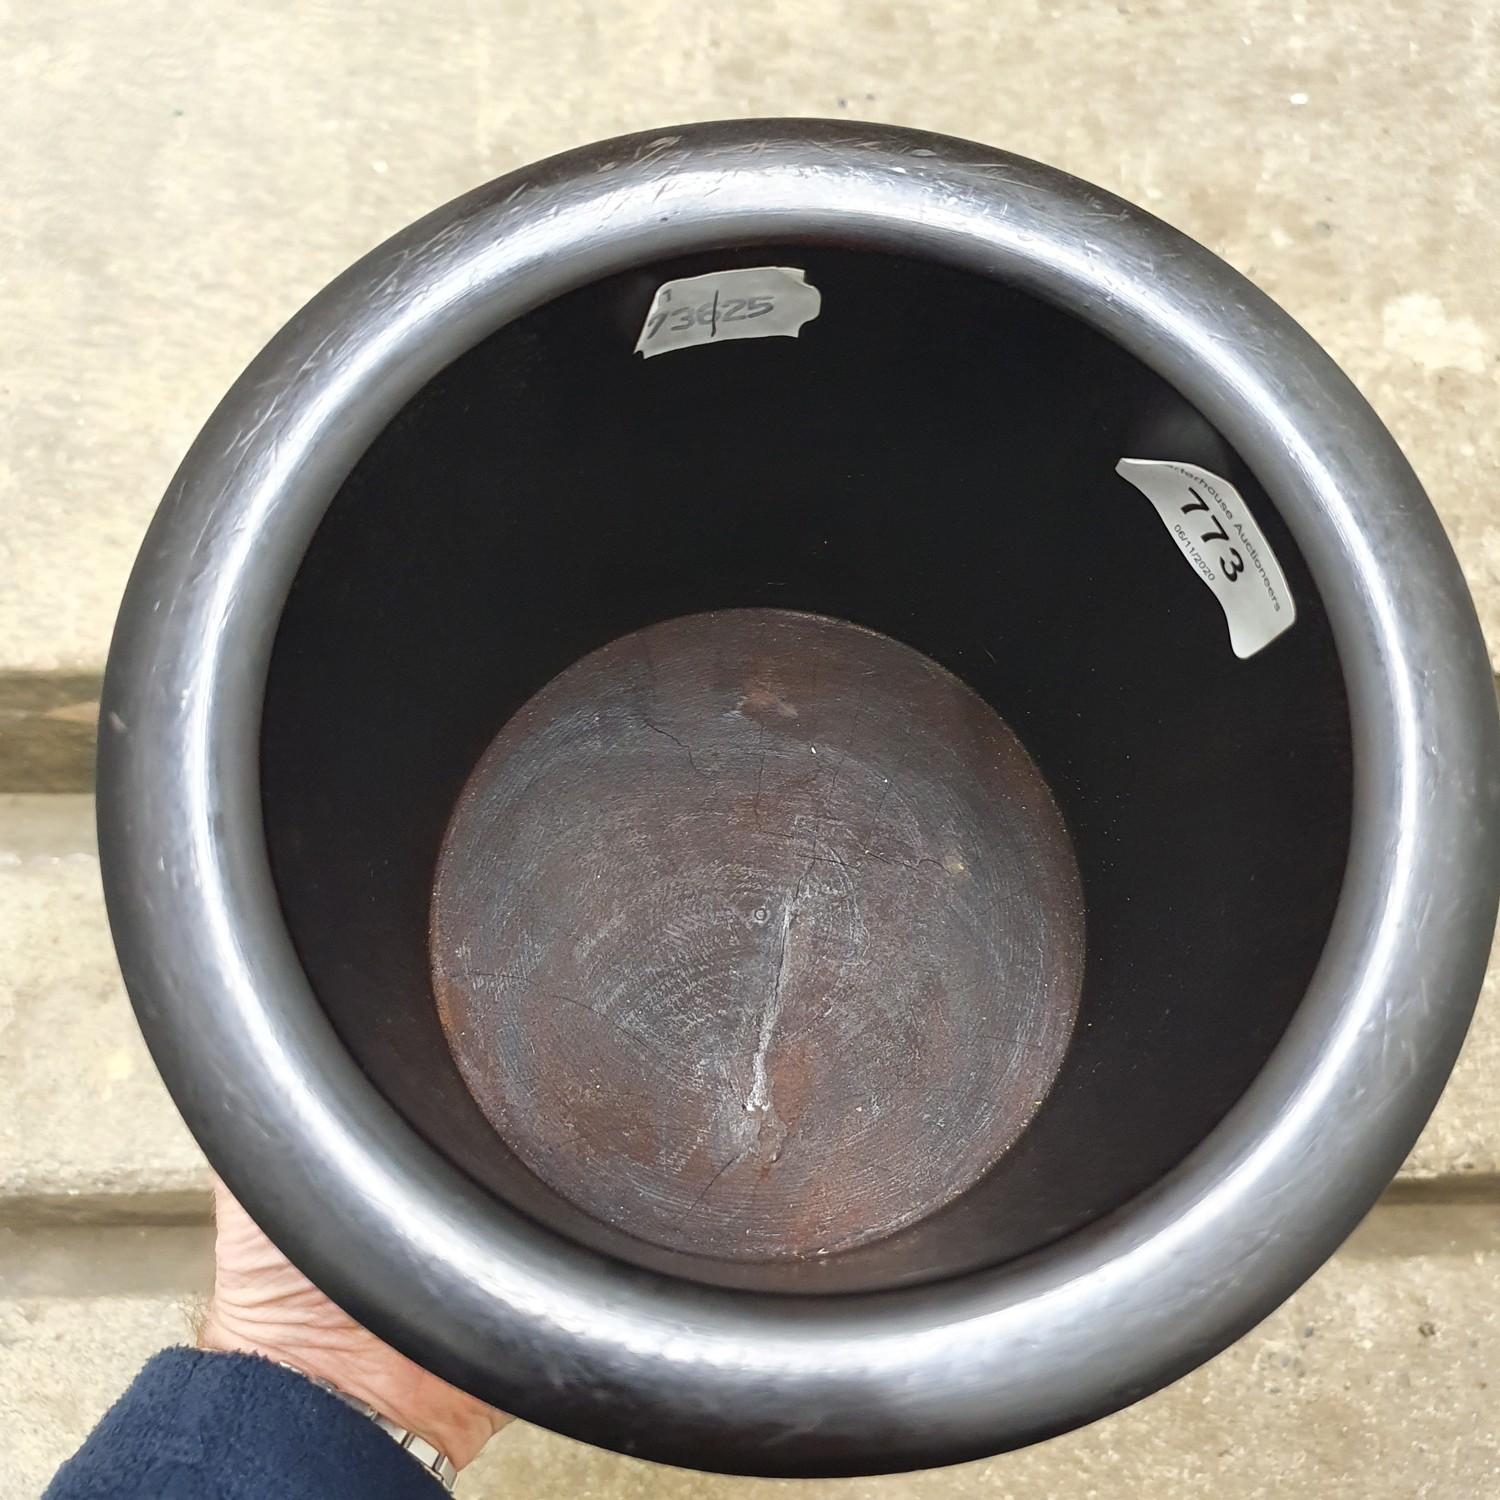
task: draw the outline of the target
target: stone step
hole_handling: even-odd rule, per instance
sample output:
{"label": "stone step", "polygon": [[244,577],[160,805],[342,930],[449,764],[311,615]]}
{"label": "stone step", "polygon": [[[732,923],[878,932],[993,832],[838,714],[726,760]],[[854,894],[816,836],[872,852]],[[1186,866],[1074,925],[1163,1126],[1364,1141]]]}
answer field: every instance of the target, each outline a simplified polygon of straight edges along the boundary
{"label": "stone step", "polygon": [[104,913],[93,827],[93,799],[85,796],[0,797],[0,1040],[0,1097],[8,1102],[0,1118],[0,1219],[206,1212],[207,1169],[156,1074],[123,990]]}
{"label": "stone step", "polygon": [[[9,1101],[0,1121],[0,1220],[21,1221],[138,1217],[159,1220],[199,1217],[206,1209],[207,1174],[200,1155],[171,1105],[142,1041],[119,979],[103,909],[94,839],[92,799],[84,796],[0,796],[0,954],[0,1097]],[[1473,1032],[1446,1095],[1405,1167],[1401,1181],[1445,1193],[1463,1181],[1482,1191],[1500,1188],[1500,1055],[1500,968],[1493,965]]]}
{"label": "stone step", "polygon": [[[1275,4],[1222,7],[1224,24],[1205,25],[1189,7],[1075,6],[1047,19],[1045,47],[1026,7],[1001,16],[989,0],[959,0],[898,26],[878,7],[851,24],[847,6],[822,0],[769,22],[759,7],[668,8],[661,1],[506,8],[503,17],[466,0],[435,0],[413,26],[354,0],[272,8],[206,0],[163,48],[157,0],[131,9],[30,7],[0,57],[0,140],[39,146],[7,152],[6,251],[27,270],[8,287],[0,366],[0,673],[98,672],[123,584],[149,517],[193,435],[245,364],[306,299],[367,249],[451,196],[567,146],[678,120],[766,114],[906,121],[1032,155],[1123,194],[1196,236],[1260,282],[1337,357],[1395,430],[1445,518],[1500,654],[1500,425],[1474,416],[1493,409],[1500,366],[1500,279],[1493,275],[1493,204],[1476,144],[1492,127],[1500,29],[1458,23],[1435,31],[1423,7],[1384,5],[1379,28],[1358,25],[1349,6],[1292,26]],[[1166,57],[1179,78],[1223,80],[1215,90],[1150,88]]]}
{"label": "stone step", "polygon": [[[1219,1500],[1315,1496],[1322,1500],[1468,1500],[1500,1491],[1500,1430],[1492,1418],[1500,1379],[1500,1215],[1491,1206],[1384,1206],[1377,1209],[1339,1254],[1284,1306],[1218,1359],[1143,1402],[1085,1429],[1027,1450],[951,1469],[873,1479],[806,1482],[795,1487],[799,1500],[1157,1500],[1213,1494]],[[0,1234],[0,1406],[9,1439],[4,1494],[35,1495],[151,1352],[190,1339],[188,1311],[208,1287],[208,1235],[204,1229],[50,1229]],[[590,1496],[602,1500],[776,1500],[785,1485],[666,1469],[608,1453],[517,1423],[499,1436],[460,1482],[470,1500]]]}
{"label": "stone step", "polygon": [[76,793],[92,791],[100,679],[97,673],[0,672],[0,792]]}

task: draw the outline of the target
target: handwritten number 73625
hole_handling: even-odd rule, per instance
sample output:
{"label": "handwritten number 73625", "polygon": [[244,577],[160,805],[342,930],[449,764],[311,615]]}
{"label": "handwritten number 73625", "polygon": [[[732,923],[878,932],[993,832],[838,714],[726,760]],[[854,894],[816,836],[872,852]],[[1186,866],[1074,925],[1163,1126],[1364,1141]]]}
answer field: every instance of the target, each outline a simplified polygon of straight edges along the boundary
{"label": "handwritten number 73625", "polygon": [[[1222,554],[1217,561],[1227,581],[1234,582],[1244,571],[1244,562],[1237,549],[1229,548],[1229,561]],[[1209,505],[1196,490],[1189,486],[1189,493],[1193,496],[1195,503],[1184,505],[1181,509],[1183,514],[1211,511]],[[1213,522],[1213,529],[1203,534],[1201,541],[1205,544],[1214,541],[1228,541],[1228,533],[1216,518]]]}
{"label": "handwritten number 73625", "polygon": [[663,310],[650,315],[646,339],[654,338],[664,325],[670,324],[671,331],[683,333],[697,324],[717,329],[718,324],[758,318],[774,311],[775,299],[766,295],[747,298],[715,299],[695,307],[683,307]]}

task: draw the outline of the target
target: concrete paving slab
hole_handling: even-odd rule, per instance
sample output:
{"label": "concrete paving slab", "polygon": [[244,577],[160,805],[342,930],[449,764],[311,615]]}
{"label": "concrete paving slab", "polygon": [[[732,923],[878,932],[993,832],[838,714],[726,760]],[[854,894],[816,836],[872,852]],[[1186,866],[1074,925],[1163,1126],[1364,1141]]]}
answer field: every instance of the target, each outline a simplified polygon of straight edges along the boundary
{"label": "concrete paving slab", "polygon": [[91,797],[0,797],[0,1058],[0,1219],[91,1216],[110,1211],[202,1215],[206,1210],[207,1169],[159,1080],[124,994],[105,920],[94,841]]}
{"label": "concrete paving slab", "polygon": [[[1227,1353],[1164,1392],[1087,1429],[1031,1449],[954,1469],[876,1479],[792,1484],[705,1476],[632,1461],[517,1424],[501,1435],[461,1480],[461,1493],[475,1500],[575,1500],[997,1500],[1159,1500],[1212,1494],[1222,1500],[1474,1500],[1500,1488],[1500,1426],[1493,1418],[1500,1385],[1500,1214],[1492,1208],[1379,1208],[1343,1252],[1285,1306]],[[187,1337],[186,1306],[207,1284],[202,1231],[96,1231],[87,1250],[65,1248],[71,1229],[0,1244],[0,1414],[11,1443],[0,1496],[34,1496],[152,1350]]]}
{"label": "concrete paving slab", "polygon": [[313,7],[143,1],[128,8],[62,0],[0,11],[0,266],[7,316],[0,377],[0,672],[98,672],[123,582],[149,516],[194,432],[250,356],[315,290],[373,244],[443,200],[520,164],[584,141],[685,120],[751,115],[817,115],[920,124],[1046,160],[1136,200],[1214,247],[1280,299],[1349,369],[1402,440],[1445,518],[1500,654],[1500,335],[1499,232],[1491,167],[1500,149],[1500,32],[1493,0],[1421,8],[1400,0],[1335,0],[1313,8],[1274,0],[992,4],[989,0],[772,0],[756,7],[682,6],[675,0],[571,0],[499,7],[435,0],[417,9],[328,0]]}

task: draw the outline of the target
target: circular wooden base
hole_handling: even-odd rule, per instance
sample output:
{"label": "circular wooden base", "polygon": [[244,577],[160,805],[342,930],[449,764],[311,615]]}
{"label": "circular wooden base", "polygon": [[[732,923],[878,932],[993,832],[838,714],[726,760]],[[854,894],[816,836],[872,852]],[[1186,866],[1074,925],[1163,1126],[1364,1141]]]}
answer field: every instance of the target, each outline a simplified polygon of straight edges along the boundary
{"label": "circular wooden base", "polygon": [[847,623],[781,611],[743,610],[675,619],[617,640],[563,672],[515,715],[482,757],[453,814],[441,856],[432,911],[432,968],[442,1023],[464,1080],[497,1132],[538,1176],[578,1206],[642,1240],[706,1255],[761,1260],[829,1254],[877,1239],[929,1215],[974,1183],[1018,1137],[1056,1077],[1074,1023],[1084,961],[1082,898],[1069,838],[1045,783],[1013,733],[976,694],[913,649]]}

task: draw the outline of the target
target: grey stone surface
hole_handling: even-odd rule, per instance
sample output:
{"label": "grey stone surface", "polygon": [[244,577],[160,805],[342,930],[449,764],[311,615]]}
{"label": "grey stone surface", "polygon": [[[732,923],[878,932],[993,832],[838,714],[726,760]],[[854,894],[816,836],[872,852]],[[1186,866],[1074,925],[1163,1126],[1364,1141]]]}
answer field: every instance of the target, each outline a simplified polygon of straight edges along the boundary
{"label": "grey stone surface", "polygon": [[684,6],[673,0],[560,0],[493,7],[457,0],[388,8],[338,0],[300,6],[62,1],[0,10],[0,264],[7,308],[0,372],[0,670],[98,670],[127,568],[171,471],[215,401],[261,344],[313,291],[374,243],[448,197],[517,165],[583,141],[677,121],[749,114],[842,116],[925,125],[1047,160],[1140,202],[1217,249],[1276,295],[1347,366],[1404,443],[1448,524],[1500,651],[1500,422],[1495,421],[1500,319],[1495,164],[1500,158],[1500,35],[1495,0],[1421,6],[1402,0],[1081,3],[883,0]]}
{"label": "grey stone surface", "polygon": [[127,1199],[151,1199],[157,1212],[204,1208],[207,1174],[202,1158],[165,1094],[125,998],[105,920],[94,841],[91,797],[0,797],[0,1048],[0,1218],[74,1216],[128,1206]]}
{"label": "grey stone surface", "polygon": [[[1379,1208],[1342,1253],[1279,1311],[1224,1355],[1162,1393],[1078,1433],[1021,1452],[949,1470],[874,1479],[790,1484],[705,1476],[634,1462],[518,1424],[504,1432],[460,1481],[469,1500],[574,1500],[774,1500],[1175,1500],[1212,1494],[1224,1500],[1474,1500],[1500,1492],[1500,1425],[1493,1419],[1500,1386],[1500,1212],[1492,1208]],[[2,1500],[34,1496],[151,1350],[188,1337],[187,1303],[207,1285],[203,1239],[185,1231],[113,1231],[89,1237],[72,1230],[0,1240],[0,1412],[10,1452],[0,1482]]]}
{"label": "grey stone surface", "polygon": [[[0,1038],[0,1094],[10,1105],[0,1116],[0,1219],[200,1216],[206,1205],[207,1169],[165,1093],[134,1022],[113,956],[100,893],[91,797],[0,795]],[[1402,1173],[1408,1181],[1431,1183],[1463,1177],[1493,1185],[1500,1161],[1500,967],[1493,965],[1474,1027],[1448,1091]]]}
{"label": "grey stone surface", "polygon": [[177,1299],[158,1293],[152,1296],[106,1295],[78,1298],[5,1298],[0,1301],[0,1417],[7,1434],[7,1455],[0,1478],[0,1496],[7,1500],[35,1500],[59,1463],[69,1454],[152,1351],[187,1337],[187,1319]]}
{"label": "grey stone surface", "polygon": [[168,1344],[191,1340],[191,1307],[206,1293],[211,1277],[208,1232],[203,1229],[85,1229],[17,1231],[0,1227],[0,1422],[6,1434],[6,1460],[0,1464],[0,1500],[32,1500],[149,1355]]}

